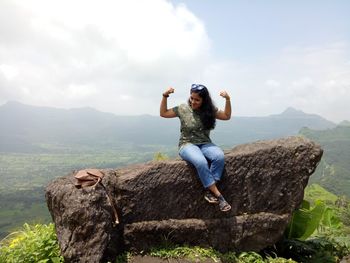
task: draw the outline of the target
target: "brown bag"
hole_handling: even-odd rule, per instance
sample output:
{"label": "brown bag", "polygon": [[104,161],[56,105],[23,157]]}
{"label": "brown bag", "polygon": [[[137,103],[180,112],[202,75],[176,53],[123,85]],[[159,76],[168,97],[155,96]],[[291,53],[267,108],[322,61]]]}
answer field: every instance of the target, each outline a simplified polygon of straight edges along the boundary
{"label": "brown bag", "polygon": [[77,186],[79,188],[83,187],[82,188],[90,186],[94,186],[102,180],[102,178],[104,175],[100,170],[96,169],[85,169],[77,172],[74,176],[76,179],[75,186]]}
{"label": "brown bag", "polygon": [[78,188],[83,188],[87,187],[96,186],[99,182],[106,192],[107,198],[112,208],[115,218],[115,223],[119,225],[119,220],[117,212],[115,207],[112,201],[112,199],[110,195],[105,187],[102,182],[102,178],[104,175],[100,170],[96,169],[83,169],[85,170],[81,170],[74,174],[75,180],[76,178],[75,185]]}

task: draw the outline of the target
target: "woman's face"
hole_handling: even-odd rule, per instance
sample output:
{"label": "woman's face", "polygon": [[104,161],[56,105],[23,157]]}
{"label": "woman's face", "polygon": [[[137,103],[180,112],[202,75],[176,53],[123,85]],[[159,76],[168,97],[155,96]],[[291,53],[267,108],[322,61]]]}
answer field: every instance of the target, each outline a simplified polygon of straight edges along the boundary
{"label": "woman's face", "polygon": [[198,93],[194,92],[192,92],[190,96],[190,98],[191,106],[193,110],[197,110],[200,109],[201,106],[203,101],[202,97],[200,97]]}

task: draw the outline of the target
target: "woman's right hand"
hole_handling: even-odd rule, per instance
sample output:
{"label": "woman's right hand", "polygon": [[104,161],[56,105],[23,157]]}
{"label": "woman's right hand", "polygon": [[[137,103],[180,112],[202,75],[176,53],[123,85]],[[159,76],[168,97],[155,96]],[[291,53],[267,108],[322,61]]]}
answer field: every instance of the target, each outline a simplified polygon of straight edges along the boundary
{"label": "woman's right hand", "polygon": [[174,91],[174,88],[170,87],[162,94],[165,96],[169,96],[169,94],[174,93],[175,89]]}

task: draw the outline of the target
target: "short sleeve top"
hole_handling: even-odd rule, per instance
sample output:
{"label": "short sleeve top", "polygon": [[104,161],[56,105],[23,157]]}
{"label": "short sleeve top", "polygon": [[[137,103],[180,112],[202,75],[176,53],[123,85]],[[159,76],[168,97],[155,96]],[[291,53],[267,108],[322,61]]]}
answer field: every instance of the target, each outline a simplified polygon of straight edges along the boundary
{"label": "short sleeve top", "polygon": [[211,143],[210,134],[210,129],[205,129],[200,118],[200,115],[187,104],[181,104],[181,105],[174,107],[173,110],[178,118],[179,117],[181,123],[180,130],[179,148],[184,145],[188,143],[197,144]]}

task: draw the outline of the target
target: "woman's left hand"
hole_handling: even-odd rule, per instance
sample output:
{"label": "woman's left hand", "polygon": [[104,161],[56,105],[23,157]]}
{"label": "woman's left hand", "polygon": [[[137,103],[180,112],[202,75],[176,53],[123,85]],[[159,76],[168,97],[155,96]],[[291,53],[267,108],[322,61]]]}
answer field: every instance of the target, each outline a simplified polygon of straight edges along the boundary
{"label": "woman's left hand", "polygon": [[230,99],[230,98],[229,94],[225,91],[221,91],[220,94],[220,96],[228,100]]}

